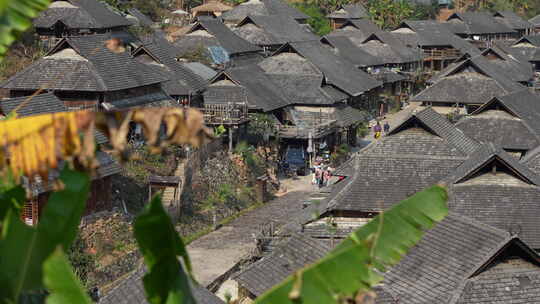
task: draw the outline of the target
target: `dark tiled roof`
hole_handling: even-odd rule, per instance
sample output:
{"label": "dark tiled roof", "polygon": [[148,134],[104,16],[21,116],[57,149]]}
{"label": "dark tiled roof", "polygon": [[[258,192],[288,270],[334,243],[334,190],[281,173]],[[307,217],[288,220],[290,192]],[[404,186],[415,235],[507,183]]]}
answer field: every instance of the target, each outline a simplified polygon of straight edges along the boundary
{"label": "dark tiled roof", "polygon": [[529,18],[529,22],[535,25],[536,26],[540,26],[540,15],[538,15],[534,17],[530,19]]}
{"label": "dark tiled roof", "polygon": [[289,104],[288,100],[283,96],[283,88],[279,87],[271,79],[269,75],[265,74],[263,70],[258,65],[247,65],[245,66],[226,70],[224,73],[247,90],[247,97],[249,108],[257,109],[261,109],[264,111],[271,111],[285,106]]}
{"label": "dark tiled roof", "polygon": [[413,113],[409,119],[399,126],[396,126],[391,132],[391,134],[399,134],[400,131],[408,127],[411,123],[415,123],[417,122],[423,125],[429,131],[443,139],[455,148],[456,148],[463,153],[468,155],[476,151],[480,146],[473,140],[468,137],[460,130],[450,123],[447,119],[430,108],[427,108],[417,113]]}
{"label": "dark tiled roof", "polygon": [[[99,304],[145,304],[149,303],[146,298],[142,281],[142,279],[146,272],[146,267],[141,265],[132,273],[126,278],[121,281],[119,285],[114,288],[109,292],[99,299]],[[202,304],[222,304],[225,303],[205,288],[192,282],[192,293],[197,303]]]}
{"label": "dark tiled roof", "polygon": [[450,303],[455,293],[469,276],[485,263],[498,251],[511,240],[511,236],[505,232],[480,223],[460,215],[450,214],[432,229],[426,232],[422,240],[401,260],[399,264],[385,274],[383,289],[391,292],[394,298],[407,303]]}
{"label": "dark tiled roof", "polygon": [[296,20],[301,20],[308,19],[309,17],[295,8],[289,5],[286,1],[278,0],[257,0],[253,1],[248,1],[234,7],[233,9],[222,14],[221,18],[226,21],[233,22],[243,20],[247,15],[256,16],[273,16],[278,15],[291,17]]}
{"label": "dark tiled roof", "polygon": [[[181,48],[183,43],[185,42],[193,44],[193,39],[198,38],[204,46],[215,46],[217,41],[219,46],[223,47],[230,55],[234,55],[244,53],[255,52],[262,51],[259,47],[250,43],[237,35],[224,24],[220,21],[215,19],[204,19],[206,20],[201,20],[193,26],[187,34],[181,37],[174,44]],[[189,35],[193,32],[199,30],[204,30],[212,35],[213,37],[200,37]],[[215,41],[214,44],[209,44],[205,40]]]}
{"label": "dark tiled roof", "polygon": [[[457,34],[475,35],[480,34],[514,33],[515,31],[504,24],[497,22],[493,16],[485,12],[457,12],[448,17],[446,24],[449,26],[450,30]],[[461,20],[462,22],[456,21]]]}
{"label": "dark tiled roof", "polygon": [[[257,45],[280,45],[289,42],[303,41],[318,40],[317,36],[303,28],[302,26],[289,16],[275,15],[277,16],[249,16],[242,20],[233,31],[238,35],[250,42]],[[253,31],[252,26],[256,26],[258,30]],[[261,41],[261,36],[266,37],[265,41]]]}
{"label": "dark tiled roof", "polygon": [[515,44],[518,44],[523,42],[527,42],[535,46],[540,47],[540,35],[529,35],[521,37],[517,42],[516,40]]}
{"label": "dark tiled roof", "polygon": [[337,56],[318,41],[310,41],[308,42],[299,42],[291,43],[283,47],[283,50],[291,48],[303,57],[307,59],[317,67],[324,75],[325,81],[329,84],[333,85],[352,96],[357,96],[381,85],[382,83],[374,79],[366,73],[354,67],[346,60]]}
{"label": "dark tiled roof", "polygon": [[268,78],[278,87],[279,87],[290,105],[296,104],[297,105],[330,105],[338,101],[326,94],[322,88],[322,76],[306,75],[298,75],[276,74],[268,74]]}
{"label": "dark tiled roof", "polygon": [[335,11],[325,17],[331,19],[353,19],[370,18],[367,9],[360,3],[354,3],[342,5]]}
{"label": "dark tiled roof", "polygon": [[260,296],[264,292],[282,281],[287,277],[296,271],[322,258],[331,249],[326,242],[303,235],[294,235],[282,242],[272,253],[253,264],[234,277],[239,284],[256,296]]}
{"label": "dark tiled roof", "polygon": [[493,65],[507,77],[516,82],[530,82],[534,77],[533,69],[527,58],[509,51],[507,47],[500,47],[494,44],[492,47],[483,51],[482,55],[487,58],[490,57],[489,62]]}
{"label": "dark tiled roof", "polygon": [[18,116],[27,116],[48,113],[53,113],[58,112],[67,111],[67,109],[62,101],[57,98],[53,93],[47,93],[43,94],[40,94],[33,97],[28,96],[8,99],[0,100],[0,107],[4,115],[8,114],[15,109],[24,102],[24,106],[18,109],[17,112]]}
{"label": "dark tiled roof", "polygon": [[482,104],[497,96],[506,95],[513,92],[522,91],[524,87],[508,78],[498,67],[492,64],[484,56],[476,56],[476,57],[468,59],[458,64],[450,66],[448,69],[435,76],[434,84],[430,86],[412,98],[412,100],[423,101],[441,102],[467,104]]}
{"label": "dark tiled roof", "polygon": [[[458,37],[449,31],[447,27],[433,20],[419,20],[421,21],[405,20],[399,28],[409,28],[417,34],[401,33],[397,30],[392,33],[399,39],[410,40],[415,41],[419,47],[427,46],[425,47],[440,46],[451,46],[456,49],[461,51],[463,53],[468,53],[479,54],[479,50],[474,46],[468,42]],[[416,36],[414,37],[407,38],[407,36]]]}
{"label": "dark tiled roof", "polygon": [[69,7],[56,7],[50,8],[41,13],[33,22],[35,27],[42,28],[48,28],[53,26],[59,21],[65,24],[68,28],[79,29],[104,29],[109,28],[129,26],[130,21],[116,13],[112,12],[106,5],[96,0],[66,0],[72,5]]}
{"label": "dark tiled roof", "polygon": [[511,260],[506,263],[502,263],[492,270],[467,280],[459,297],[454,303],[459,304],[503,303],[536,303],[540,297],[540,274],[537,266],[520,259],[521,265],[516,265],[516,260]]}
{"label": "dark tiled roof", "polygon": [[115,53],[105,47],[105,41],[111,37],[107,34],[103,35],[93,35],[65,38],[43,58],[35,62],[1,84],[3,88],[14,89],[25,89],[29,90],[41,88],[47,88],[57,90],[82,91],[112,91],[121,90],[159,83],[167,80],[164,76],[143,64],[136,61],[127,52]]}
{"label": "dark tiled roof", "polygon": [[516,150],[530,150],[536,147],[540,144],[540,97],[526,89],[515,93],[494,98],[483,105],[469,116],[459,121],[456,126],[471,138],[484,143],[491,142],[505,149]]}
{"label": "dark tiled roof", "polygon": [[355,44],[361,44],[370,34],[382,31],[375,23],[368,19],[359,19],[355,20],[349,20],[344,23],[340,28],[336,29],[326,36],[332,37],[339,36],[343,36],[351,40]]}
{"label": "dark tiled roof", "polygon": [[528,29],[533,27],[533,24],[522,18],[514,12],[512,11],[499,11],[493,14],[496,20],[504,24],[510,28],[516,30],[523,30]]}
{"label": "dark tiled roof", "polygon": [[328,35],[322,38],[321,41],[322,43],[327,44],[332,47],[332,51],[337,55],[342,57],[358,67],[364,67],[384,65],[383,59],[366,52],[353,43],[350,39],[345,36]]}
{"label": "dark tiled roof", "polygon": [[176,55],[180,52],[177,47],[159,35],[153,35],[144,40],[144,44],[139,49],[134,51],[135,57],[142,49],[159,63],[163,65],[169,73],[170,80],[164,83],[165,90],[169,86],[173,85],[180,88],[176,94],[170,94],[173,95],[187,95],[200,89],[206,85],[207,81],[179,62],[175,59]]}

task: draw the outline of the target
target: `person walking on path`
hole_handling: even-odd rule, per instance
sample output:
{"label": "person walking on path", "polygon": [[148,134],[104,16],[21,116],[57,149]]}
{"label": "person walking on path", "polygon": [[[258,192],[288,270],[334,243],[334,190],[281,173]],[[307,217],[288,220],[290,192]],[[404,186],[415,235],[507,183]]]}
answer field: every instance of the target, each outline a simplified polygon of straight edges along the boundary
{"label": "person walking on path", "polygon": [[385,121],[384,126],[383,125],[385,135],[387,135],[388,134],[390,130],[390,126],[388,122],[389,121]]}
{"label": "person walking on path", "polygon": [[381,137],[382,129],[382,128],[379,121],[377,121],[377,123],[375,127],[374,128],[374,137],[375,139],[379,139]]}

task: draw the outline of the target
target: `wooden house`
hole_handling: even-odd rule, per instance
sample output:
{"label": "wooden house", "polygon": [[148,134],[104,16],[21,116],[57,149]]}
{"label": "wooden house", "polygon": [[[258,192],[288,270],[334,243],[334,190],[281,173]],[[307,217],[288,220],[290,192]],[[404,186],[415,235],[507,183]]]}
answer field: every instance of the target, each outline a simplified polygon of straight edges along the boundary
{"label": "wooden house", "polygon": [[112,11],[104,4],[96,0],[57,0],[51,2],[48,9],[42,12],[33,22],[37,35],[49,46],[54,46],[61,38],[66,37],[108,33],[122,31],[132,24],[130,21],[117,13]]}
{"label": "wooden house", "polygon": [[352,20],[348,20],[328,34],[327,36],[344,36],[348,38],[356,44],[360,44],[373,33],[377,33],[382,31],[376,24],[369,19],[354,19]]}
{"label": "wooden house", "polygon": [[[496,65],[490,63],[490,60],[483,56],[476,56],[450,66],[430,80],[431,85],[415,96],[411,98],[411,103],[414,103],[425,106],[431,106],[438,111],[442,113],[458,112],[461,113],[470,113],[483,104],[495,97],[509,94],[518,91],[522,90],[526,87],[511,79]],[[519,78],[517,74],[515,78]]]}
{"label": "wooden house", "polygon": [[232,30],[219,20],[200,20],[189,28],[186,34],[177,39],[174,44],[180,51],[177,57],[183,58],[187,55],[195,54],[207,58],[207,61],[212,62],[216,65],[225,66],[237,66],[256,62],[262,58],[261,48],[247,41],[234,33]]}
{"label": "wooden house", "polygon": [[326,16],[330,21],[332,29],[334,30],[341,27],[346,21],[351,20],[365,19],[369,19],[369,14],[366,8],[360,3],[353,3],[347,4],[340,5],[337,9]]}
{"label": "wooden house", "polygon": [[194,72],[183,63],[176,60],[175,56],[180,52],[177,47],[172,44],[162,36],[158,34],[155,34],[143,39],[143,44],[132,52],[133,56],[136,60],[157,71],[159,73],[167,76],[169,80],[162,83],[163,91],[176,100],[179,104],[186,105],[197,104],[199,101],[195,93],[207,84],[207,80]]}
{"label": "wooden house", "polygon": [[262,48],[265,54],[269,54],[277,49],[284,44],[290,42],[308,41],[317,40],[318,37],[306,29],[289,16],[280,15],[270,16],[248,16],[241,21],[233,28],[233,32],[249,42]]}
{"label": "wooden house", "polygon": [[136,8],[129,8],[128,10],[127,8],[127,13],[126,18],[130,20],[132,20],[132,24],[138,26],[144,27],[151,28],[155,27],[155,22],[149,17]]}
{"label": "wooden house", "polygon": [[529,20],[529,21],[533,26],[533,32],[536,33],[540,33],[540,15],[537,15]]}
{"label": "wooden house", "polygon": [[534,25],[528,21],[524,19],[512,11],[498,11],[493,14],[495,20],[503,24],[517,32],[517,39],[523,36],[532,34],[534,29]]}
{"label": "wooden house", "polygon": [[433,71],[442,70],[464,54],[470,54],[475,55],[479,54],[479,50],[472,44],[458,37],[448,30],[448,28],[438,22],[429,20],[415,21],[406,20],[399,26],[391,32],[394,37],[402,41],[405,45],[419,48],[422,53],[424,70]]}
{"label": "wooden house", "polygon": [[289,17],[304,25],[309,17],[283,0],[248,0],[248,1],[241,3],[221,16],[224,22],[230,24],[236,24],[243,20],[246,16],[278,16]]}
{"label": "wooden house", "polygon": [[307,41],[303,42],[288,43],[275,52],[273,56],[267,58],[259,64],[282,89],[285,94],[289,96],[290,103],[295,104],[312,105],[331,104],[345,101],[350,105],[359,109],[370,111],[379,108],[378,90],[383,84],[363,71],[356,68],[343,58],[338,56],[318,41]]}
{"label": "wooden house", "polygon": [[533,68],[537,73],[540,72],[540,35],[535,35],[531,36],[524,36],[517,41],[509,47],[505,48],[508,52],[513,54],[517,53],[518,54],[525,58],[528,62],[532,64]]}
{"label": "wooden house", "polygon": [[503,96],[495,97],[480,107],[468,116],[463,118],[456,123],[456,127],[464,132],[463,133],[478,142],[485,143],[493,143],[519,159],[525,156],[527,153],[540,145],[540,97],[526,90]]}
{"label": "wooden house", "polygon": [[[478,303],[501,300],[510,301],[517,298],[532,301],[539,296],[537,280],[540,276],[540,264],[538,254],[520,238],[511,233],[480,222],[470,217],[451,212],[448,216],[433,228],[427,231],[421,241],[408,252],[400,262],[383,274],[384,278],[383,283],[372,289],[376,296],[376,303],[389,304],[405,302],[420,303],[424,302],[445,304],[458,303]],[[319,260],[336,246],[345,237],[327,238],[318,238],[305,231],[298,231],[281,240],[272,240],[267,249],[256,262],[245,266],[231,278],[238,283],[238,303],[250,303],[294,273]]]}
{"label": "wooden house", "polygon": [[345,180],[336,185],[340,193],[335,199],[331,199],[318,209],[319,219],[315,220],[311,218],[303,229],[313,235],[325,236],[329,233],[325,227],[328,218],[332,218],[336,224],[336,233],[346,235],[381,211],[425,188],[438,182],[447,176],[480,147],[476,142],[465,135],[443,116],[429,108],[412,114],[401,124],[393,126],[389,134],[366,148],[347,164],[348,168],[339,168],[337,175],[348,175]]}
{"label": "wooden house", "polygon": [[137,62],[125,48],[106,35],[96,35],[64,38],[43,57],[2,83],[1,87],[9,90],[10,97],[28,96],[41,89],[52,92],[70,109],[80,109],[85,108],[97,110],[104,109],[108,110],[149,105],[165,105],[170,104],[171,98],[164,93],[161,86],[162,82],[168,80],[165,76],[144,64]]}
{"label": "wooden house", "polygon": [[517,31],[509,27],[505,24],[497,21],[492,15],[486,12],[455,12],[447,18],[447,20],[443,23],[448,27],[450,31],[462,38],[471,41],[480,48],[490,47],[490,42],[494,40],[500,40],[517,39],[519,35]]}
{"label": "wooden house", "polygon": [[374,56],[355,45],[349,38],[342,36],[326,36],[321,39],[321,43],[332,51],[336,55],[343,58],[348,61],[356,67],[366,72],[372,77],[382,82],[383,86],[378,90],[379,96],[385,98],[388,102],[380,104],[383,108],[378,112],[385,113],[393,109],[398,109],[401,102],[401,99],[405,97],[405,90],[408,86],[408,81],[409,77],[399,72],[386,67],[384,59],[380,57]]}

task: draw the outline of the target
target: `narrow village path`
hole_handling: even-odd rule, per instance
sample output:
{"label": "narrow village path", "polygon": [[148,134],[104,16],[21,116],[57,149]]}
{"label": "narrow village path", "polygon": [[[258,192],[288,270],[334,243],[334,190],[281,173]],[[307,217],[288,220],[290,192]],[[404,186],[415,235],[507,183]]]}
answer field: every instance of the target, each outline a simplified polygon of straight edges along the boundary
{"label": "narrow village path", "polygon": [[195,277],[199,283],[205,286],[212,282],[231,268],[255,248],[254,238],[261,226],[273,221],[276,228],[285,224],[291,219],[299,216],[302,211],[302,202],[306,200],[312,192],[318,191],[310,182],[310,176],[304,176],[294,180],[285,180],[285,186],[288,190],[287,194],[276,198],[262,206],[246,213],[215,231],[208,234],[192,242],[187,248],[190,256]]}

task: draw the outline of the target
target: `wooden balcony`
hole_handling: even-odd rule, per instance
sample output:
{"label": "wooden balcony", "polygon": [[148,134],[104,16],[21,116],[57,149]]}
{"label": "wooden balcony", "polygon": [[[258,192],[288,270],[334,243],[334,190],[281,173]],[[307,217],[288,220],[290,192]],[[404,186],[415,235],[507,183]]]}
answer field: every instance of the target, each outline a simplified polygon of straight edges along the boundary
{"label": "wooden balcony", "polygon": [[321,138],[334,132],[338,129],[337,121],[333,120],[332,121],[326,122],[308,127],[293,126],[279,125],[278,128],[279,136],[283,138],[288,138],[309,139],[309,133],[311,133],[313,139]]}
{"label": "wooden balcony", "polygon": [[423,50],[424,60],[424,61],[441,60],[447,60],[456,59],[460,57],[462,55],[460,51],[456,49],[427,49]]}
{"label": "wooden balcony", "polygon": [[198,108],[204,115],[205,125],[222,125],[227,126],[236,125],[240,125],[249,121],[248,113],[248,109],[246,104],[205,104],[203,108]]}

